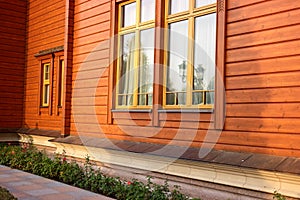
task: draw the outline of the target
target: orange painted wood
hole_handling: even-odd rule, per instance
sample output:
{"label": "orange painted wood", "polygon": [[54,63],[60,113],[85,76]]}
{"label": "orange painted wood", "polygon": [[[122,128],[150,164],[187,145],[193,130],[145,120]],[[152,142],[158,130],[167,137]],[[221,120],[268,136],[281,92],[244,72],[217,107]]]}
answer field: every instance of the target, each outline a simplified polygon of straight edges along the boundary
{"label": "orange painted wood", "polygon": [[286,72],[300,70],[300,56],[298,55],[293,55],[295,56],[282,57],[272,58],[260,60],[246,61],[235,63],[231,63],[226,65],[226,76],[235,76],[251,74],[253,75],[258,74],[270,73],[279,72]]}
{"label": "orange painted wood", "polygon": [[247,20],[240,21],[235,23],[229,23],[227,26],[228,33],[226,34],[229,36],[248,33],[251,32],[260,31],[268,29],[277,28],[284,26],[288,26],[300,23],[300,11],[299,9],[293,10],[295,9],[291,9],[290,11],[277,13]]}
{"label": "orange painted wood", "polygon": [[273,0],[271,1],[264,1],[254,4],[243,7],[237,9],[231,10],[228,11],[228,22],[230,23],[235,21],[239,21],[248,19],[262,16],[291,10],[292,9],[300,8],[300,4],[296,1],[278,0]]}
{"label": "orange painted wood", "polygon": [[[300,118],[300,104],[298,103],[248,103],[244,104],[227,104],[226,107],[226,116],[229,117],[242,117],[247,118],[245,117],[258,118]],[[238,120],[237,118],[237,122],[238,124]]]}
{"label": "orange painted wood", "polygon": [[0,19],[1,23],[0,32],[0,60],[1,64],[0,81],[0,106],[1,110],[0,115],[0,128],[18,128],[22,126],[23,116],[24,80],[25,56],[25,42],[26,32],[25,34],[26,26],[26,1],[20,1],[10,2],[2,1],[0,4]]}
{"label": "orange painted wood", "polygon": [[287,102],[300,102],[299,93],[300,95],[300,88],[298,87],[294,87],[290,88],[281,88],[259,89],[237,90],[226,91],[226,102],[229,103],[260,103]]}
{"label": "orange painted wood", "polygon": [[266,1],[268,0],[250,0],[246,1],[234,0],[229,0],[228,3],[228,9],[232,9],[241,7],[248,6],[252,4],[255,4]]}
{"label": "orange painted wood", "polygon": [[227,38],[227,48],[230,49],[246,47],[266,44],[275,43],[293,40],[300,39],[299,33],[298,35],[296,31],[300,29],[300,25],[298,23],[297,25],[293,25],[285,27],[281,27],[279,28],[262,31],[251,33],[233,36]]}
{"label": "orange painted wood", "polygon": [[239,49],[229,50],[227,52],[227,62],[231,62],[229,63],[235,62],[252,60],[256,60],[269,58],[273,58],[286,56],[299,55],[300,53],[300,40],[292,40],[294,41],[290,41],[278,43],[263,45],[259,46],[249,47]]}
{"label": "orange painted wood", "polygon": [[228,77],[226,80],[226,89],[230,90],[233,89],[264,88],[270,88],[291,87],[295,87],[299,86],[299,83],[300,71],[293,71],[295,72],[274,73],[270,74],[252,75],[246,76],[248,75],[242,76]]}

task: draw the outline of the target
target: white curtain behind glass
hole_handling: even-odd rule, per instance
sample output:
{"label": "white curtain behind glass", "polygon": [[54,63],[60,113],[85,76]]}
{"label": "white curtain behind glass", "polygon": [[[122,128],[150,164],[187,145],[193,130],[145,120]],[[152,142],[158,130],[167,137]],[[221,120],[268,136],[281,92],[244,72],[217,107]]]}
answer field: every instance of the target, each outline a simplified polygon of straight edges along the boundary
{"label": "white curtain behind glass", "polygon": [[195,70],[198,66],[198,68],[203,67],[204,69],[203,85],[203,89],[207,89],[208,85],[213,81],[215,74],[215,61],[216,39],[216,15],[215,13],[196,18],[195,23],[195,47],[194,66]]}

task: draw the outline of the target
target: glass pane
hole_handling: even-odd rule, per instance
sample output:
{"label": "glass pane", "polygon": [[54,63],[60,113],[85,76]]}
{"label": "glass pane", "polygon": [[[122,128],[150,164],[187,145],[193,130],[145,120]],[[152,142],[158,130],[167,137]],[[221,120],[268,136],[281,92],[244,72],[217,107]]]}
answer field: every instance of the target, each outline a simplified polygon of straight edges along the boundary
{"label": "glass pane", "polygon": [[[119,88],[119,94],[131,94],[134,92],[134,61],[135,41],[135,33],[131,33],[126,35],[121,36],[120,51],[121,51],[119,71],[120,72],[120,76],[117,84]],[[132,101],[130,97],[128,95],[128,99],[124,98],[120,98],[119,101],[119,105],[125,105]]]}
{"label": "glass pane", "polygon": [[150,20],[154,20],[155,16],[155,0],[141,0],[141,22],[149,21]]}
{"label": "glass pane", "polygon": [[44,99],[43,104],[48,104],[49,94],[49,85],[44,85]]}
{"label": "glass pane", "polygon": [[168,57],[167,80],[167,91],[186,91],[186,85],[187,67],[187,63],[188,41],[188,21],[186,20],[184,21],[177,22],[169,25],[169,48]]}
{"label": "glass pane", "polygon": [[[154,29],[152,28],[153,29],[149,29],[141,31],[140,36],[140,56],[139,77],[139,93],[142,94],[149,94],[153,92],[153,79],[154,59]],[[140,99],[141,105],[148,105],[148,103],[146,104],[147,99],[147,95],[143,95],[140,97],[145,99]]]}
{"label": "glass pane", "polygon": [[[214,90],[215,68],[215,61],[216,39],[216,15],[215,13],[196,18],[195,23],[195,44],[194,67],[194,72],[193,87],[194,91],[201,90]],[[202,99],[203,93],[199,92],[195,92],[193,97],[195,100],[193,104],[199,104],[200,101],[196,100],[197,99]]]}
{"label": "glass pane", "polygon": [[63,104],[63,96],[64,90],[63,92],[64,82],[64,68],[65,70],[64,65],[64,60],[61,60],[60,63],[60,78],[59,89],[60,93],[59,100],[59,105],[62,106]]}
{"label": "glass pane", "polygon": [[175,105],[175,94],[173,93],[170,93],[166,94],[166,105]]}
{"label": "glass pane", "polygon": [[180,92],[179,94],[178,92],[178,99],[177,102],[178,100],[178,105],[185,105],[186,103],[186,93],[184,93]]}
{"label": "glass pane", "polygon": [[205,6],[211,4],[216,3],[216,0],[196,0],[195,5],[196,9],[198,7]]}
{"label": "glass pane", "polygon": [[132,3],[122,6],[122,27],[125,27],[130,26],[136,24],[136,3],[134,3],[136,2]]}
{"label": "glass pane", "polygon": [[202,104],[204,103],[203,98],[203,91],[198,91],[200,92],[193,92],[193,100],[192,98],[193,105]]}
{"label": "glass pane", "polygon": [[45,80],[49,80],[49,76],[50,66],[47,64],[45,64],[44,67],[44,78]]}
{"label": "glass pane", "polygon": [[206,104],[214,104],[214,92],[207,92],[206,95]]}
{"label": "glass pane", "polygon": [[173,14],[181,12],[186,11],[189,9],[189,0],[169,0],[169,14]]}

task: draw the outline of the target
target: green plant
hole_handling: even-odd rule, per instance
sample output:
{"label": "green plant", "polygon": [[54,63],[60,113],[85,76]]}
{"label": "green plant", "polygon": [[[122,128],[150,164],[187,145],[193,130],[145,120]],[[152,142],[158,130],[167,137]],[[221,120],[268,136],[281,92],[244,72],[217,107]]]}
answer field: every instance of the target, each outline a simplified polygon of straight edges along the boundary
{"label": "green plant", "polygon": [[0,188],[0,199],[3,200],[17,200],[17,198],[16,198],[7,190],[1,187]]}
{"label": "green plant", "polygon": [[273,199],[278,200],[286,200],[286,198],[281,194],[276,191],[274,191]]}
{"label": "green plant", "polygon": [[134,179],[130,181],[122,180],[119,178],[110,177],[103,174],[100,170],[96,168],[90,160],[88,155],[83,166],[75,162],[68,162],[64,151],[61,155],[57,154],[53,156],[53,158],[48,157],[45,152],[39,151],[31,145],[23,145],[22,146],[0,145],[0,164],[9,166],[18,169],[63,182],[67,184],[75,186],[121,200],[134,200],[138,199],[149,200],[187,200],[189,197],[181,193],[178,186],[175,186],[173,190],[170,190],[167,180],[163,186],[152,182],[151,177],[148,177],[148,181],[146,184]]}

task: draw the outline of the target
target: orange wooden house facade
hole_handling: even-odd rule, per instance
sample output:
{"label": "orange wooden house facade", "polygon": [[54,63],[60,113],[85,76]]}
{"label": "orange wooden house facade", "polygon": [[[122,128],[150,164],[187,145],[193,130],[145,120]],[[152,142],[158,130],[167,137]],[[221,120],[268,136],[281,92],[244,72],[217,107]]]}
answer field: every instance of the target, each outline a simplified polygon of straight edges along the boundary
{"label": "orange wooden house facade", "polygon": [[[276,165],[280,166],[285,159],[294,159],[292,166],[300,166],[297,160],[300,156],[300,85],[299,81],[300,69],[300,2],[289,0],[205,0],[201,1],[133,0],[16,0],[14,1],[1,1],[0,54],[1,63],[0,82],[0,127],[2,132],[17,131],[66,138],[70,136],[97,136],[100,130],[109,140],[183,147],[198,148],[205,144],[217,151],[222,151],[266,156],[264,160],[268,162],[267,156],[282,158]],[[210,57],[210,61],[203,61],[206,80],[206,86],[196,88],[196,74],[201,72],[200,62],[204,54]],[[282,191],[293,197],[300,197],[299,191]],[[266,190],[249,187],[245,189],[269,192],[274,188]],[[141,71],[138,66],[143,64],[149,66]],[[194,40],[205,52],[197,50]],[[142,77],[147,72],[150,79]],[[181,176],[179,172],[170,175]],[[176,31],[181,34],[176,38]],[[227,184],[220,181],[216,184]],[[241,185],[230,184],[237,187]],[[175,54],[170,53],[174,49]]]}

